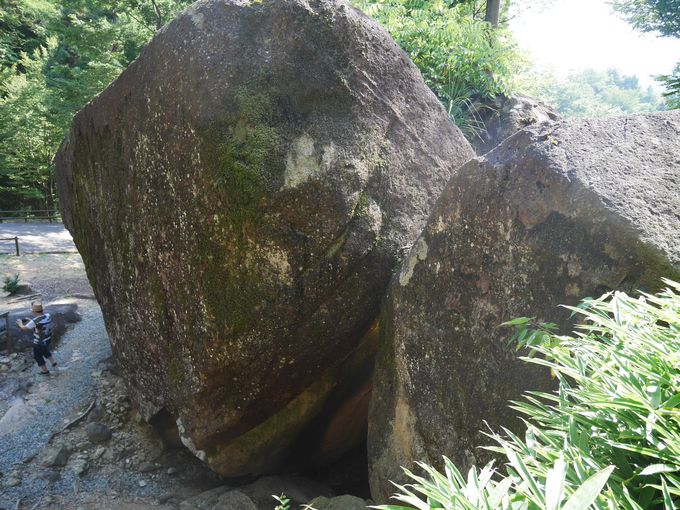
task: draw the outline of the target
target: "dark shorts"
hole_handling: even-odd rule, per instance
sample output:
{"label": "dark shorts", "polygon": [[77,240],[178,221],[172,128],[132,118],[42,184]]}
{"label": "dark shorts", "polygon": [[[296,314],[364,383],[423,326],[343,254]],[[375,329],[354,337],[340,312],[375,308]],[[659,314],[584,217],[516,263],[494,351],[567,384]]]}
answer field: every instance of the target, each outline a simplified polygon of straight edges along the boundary
{"label": "dark shorts", "polygon": [[51,357],[51,353],[49,349],[49,342],[43,344],[33,344],[33,351],[34,357],[37,363],[40,367],[44,366],[47,358]]}

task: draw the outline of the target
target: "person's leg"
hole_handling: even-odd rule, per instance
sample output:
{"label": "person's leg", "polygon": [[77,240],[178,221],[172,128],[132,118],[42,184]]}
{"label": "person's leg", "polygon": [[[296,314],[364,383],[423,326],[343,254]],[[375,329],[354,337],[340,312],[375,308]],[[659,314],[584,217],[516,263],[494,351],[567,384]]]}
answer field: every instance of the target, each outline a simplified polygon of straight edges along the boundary
{"label": "person's leg", "polygon": [[34,357],[39,367],[41,373],[45,374],[49,373],[47,368],[41,347],[42,346],[34,344],[33,349]]}
{"label": "person's leg", "polygon": [[43,346],[43,356],[50,361],[51,364],[54,368],[57,364],[57,363],[49,349],[49,343],[48,343]]}

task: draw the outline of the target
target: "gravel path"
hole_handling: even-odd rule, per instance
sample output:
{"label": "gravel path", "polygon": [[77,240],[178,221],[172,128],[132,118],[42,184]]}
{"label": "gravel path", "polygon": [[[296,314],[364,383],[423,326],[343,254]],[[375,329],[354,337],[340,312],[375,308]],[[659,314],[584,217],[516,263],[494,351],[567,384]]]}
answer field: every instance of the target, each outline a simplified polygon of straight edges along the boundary
{"label": "gravel path", "polygon": [[[34,292],[41,294],[43,302],[49,302],[64,296],[86,295],[92,296],[93,292],[86,277],[83,261],[78,253],[61,253],[57,254],[33,254],[18,256],[0,254],[0,279],[19,274],[19,284],[29,284]],[[0,311],[28,306],[31,301],[17,302],[18,297],[0,297]]]}
{"label": "gravel path", "polygon": [[[99,362],[109,357],[111,352],[100,309],[94,301],[82,300],[69,300],[77,302],[83,320],[65,334],[54,353],[59,365],[48,378],[38,375],[35,365],[26,371],[35,381],[25,399],[26,405],[34,411],[35,415],[23,423],[19,431],[0,437],[0,472],[6,473],[22,465],[43,449],[54,432],[60,429],[75,415],[86,408],[95,396],[96,381],[92,375]],[[17,500],[29,494],[41,494],[47,487],[47,479],[23,479],[21,486],[5,488],[0,496],[0,507],[13,508]],[[51,486],[50,492],[73,491],[73,485],[77,477],[73,473],[63,472],[61,480]]]}
{"label": "gravel path", "polygon": [[[0,223],[0,239],[19,237],[20,253],[77,252],[71,236],[62,223]],[[15,245],[13,241],[0,241],[0,253],[15,253]]]}

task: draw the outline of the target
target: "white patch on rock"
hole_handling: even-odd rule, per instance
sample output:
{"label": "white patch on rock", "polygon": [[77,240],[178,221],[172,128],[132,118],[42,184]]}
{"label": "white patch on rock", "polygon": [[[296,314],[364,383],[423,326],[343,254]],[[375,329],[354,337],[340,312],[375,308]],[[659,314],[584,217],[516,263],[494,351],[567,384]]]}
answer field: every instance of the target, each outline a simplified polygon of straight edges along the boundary
{"label": "white patch on rock", "polygon": [[186,436],[186,430],[182,423],[181,418],[177,418],[176,422],[181,442],[198,458],[202,461],[205,461],[206,457],[206,453],[202,450],[198,450],[193,443],[190,437]]}
{"label": "white patch on rock", "polygon": [[335,145],[331,142],[330,144],[323,147],[322,162],[323,166],[326,170],[330,168],[337,158],[337,151]]}
{"label": "white patch on rock", "polygon": [[[283,188],[293,188],[309,180],[319,173],[322,168],[315,147],[314,139],[306,133],[294,140],[286,158],[286,167],[284,175],[284,183]],[[323,147],[321,161],[324,169],[328,169],[336,158],[336,150],[332,143]]]}
{"label": "white patch on rock", "polygon": [[202,30],[204,25],[204,16],[202,13],[194,12],[190,12],[189,15],[194,25],[200,30]]}
{"label": "white patch on rock", "polygon": [[283,280],[289,283],[292,283],[291,269],[286,252],[276,248],[270,248],[265,250],[264,251],[264,255],[268,263],[281,278]]}
{"label": "white patch on rock", "polygon": [[438,234],[446,230],[446,225],[443,220],[442,216],[438,216],[433,228],[432,231],[434,234]]}
{"label": "white patch on rock", "polygon": [[382,211],[377,203],[370,197],[368,201],[367,214],[367,218],[372,232],[377,236],[378,236],[381,230],[383,222],[383,216]]}
{"label": "white patch on rock", "polygon": [[414,246],[413,246],[405,263],[402,267],[399,277],[399,282],[402,287],[408,284],[413,274],[414,269],[417,263],[426,259],[428,252],[428,246],[424,239],[421,236],[416,242]]}

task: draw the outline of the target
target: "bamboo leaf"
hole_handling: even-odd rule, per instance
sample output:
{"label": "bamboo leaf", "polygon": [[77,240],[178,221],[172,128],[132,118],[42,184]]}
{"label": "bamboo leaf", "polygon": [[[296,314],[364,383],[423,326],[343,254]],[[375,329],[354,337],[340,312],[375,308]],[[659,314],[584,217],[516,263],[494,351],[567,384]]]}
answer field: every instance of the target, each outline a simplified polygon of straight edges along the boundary
{"label": "bamboo leaf", "polygon": [[586,480],[572,495],[567,501],[561,510],[585,510],[593,503],[600,493],[607,482],[611,474],[616,466],[609,466],[600,471]]}

